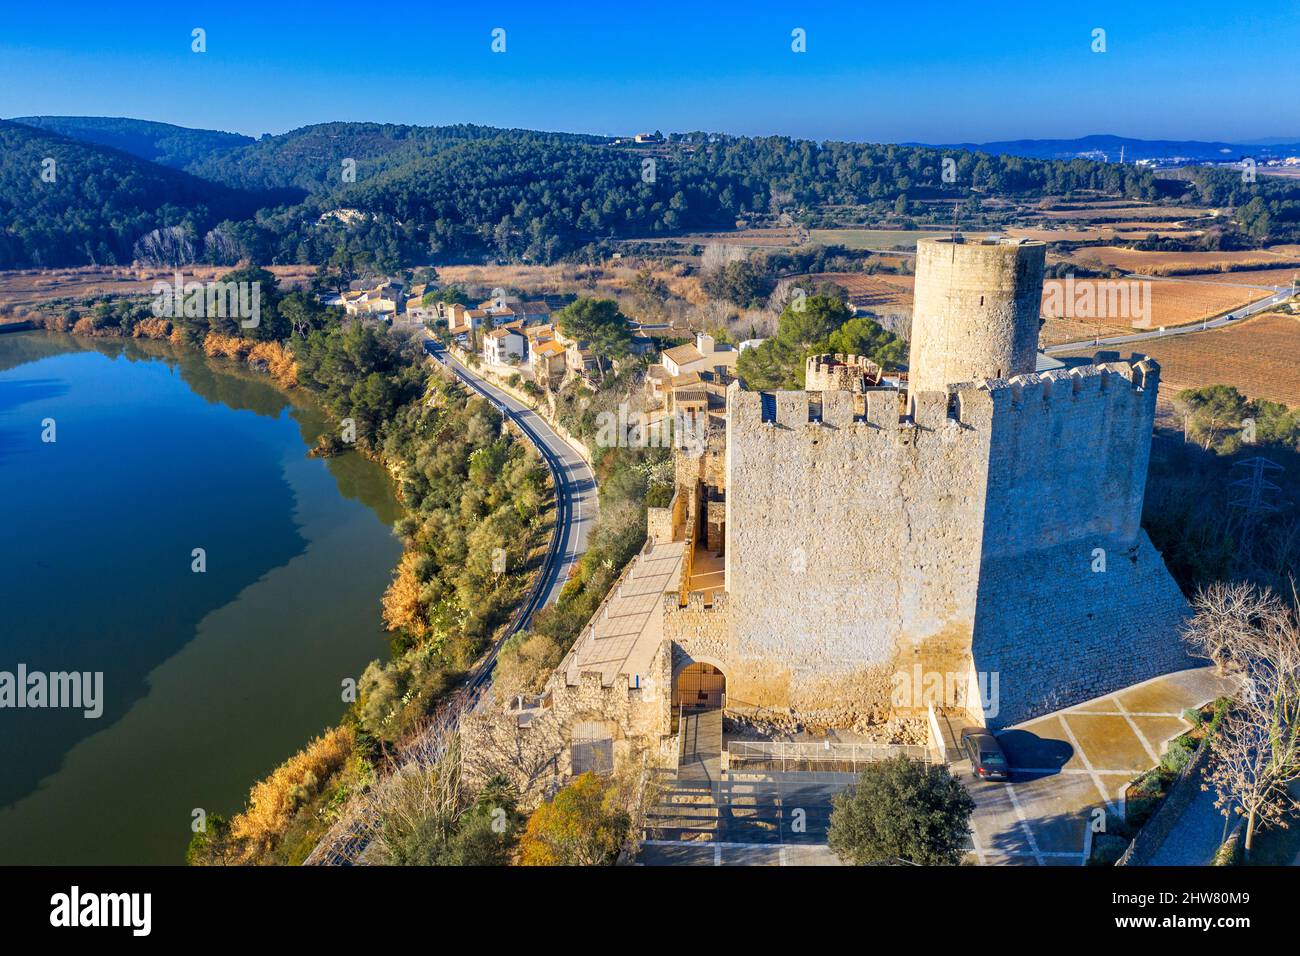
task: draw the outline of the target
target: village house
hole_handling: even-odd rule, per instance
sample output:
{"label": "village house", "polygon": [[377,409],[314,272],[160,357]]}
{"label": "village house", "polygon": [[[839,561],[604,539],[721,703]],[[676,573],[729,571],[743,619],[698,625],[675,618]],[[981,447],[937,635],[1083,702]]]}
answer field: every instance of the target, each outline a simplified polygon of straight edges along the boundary
{"label": "village house", "polygon": [[405,299],[400,283],[393,280],[383,279],[357,282],[352,283],[350,289],[341,296],[341,304],[349,316],[364,316],[380,320],[391,321],[402,309]]}
{"label": "village house", "polygon": [[528,357],[531,365],[532,358],[536,348],[543,344],[553,342],[555,337],[555,331],[553,326],[549,324],[535,325],[526,325],[521,321],[521,330],[527,339],[528,347]]}
{"label": "village house", "polygon": [[534,301],[526,302],[515,296],[500,295],[480,303],[477,308],[492,317],[497,324],[507,321],[518,319],[530,324],[543,321],[550,315],[550,307],[543,301]]}
{"label": "village house", "polygon": [[[666,350],[662,353],[659,364],[651,367],[646,374],[646,399],[651,408],[662,408],[671,414],[678,406],[678,398],[683,403],[682,407],[698,407],[701,394],[714,396],[714,405],[720,408],[726,387],[734,377],[739,350],[727,345],[718,346],[713,337],[705,333],[698,333],[694,344],[687,343]],[[679,397],[674,394],[679,390],[683,390]]]}
{"label": "village house", "polygon": [[530,346],[529,365],[538,384],[545,388],[558,389],[562,383],[567,371],[566,348],[558,342],[550,340]]}
{"label": "village house", "polygon": [[483,361],[489,365],[505,365],[522,363],[525,357],[526,338],[515,328],[501,327],[486,333],[483,339]]}

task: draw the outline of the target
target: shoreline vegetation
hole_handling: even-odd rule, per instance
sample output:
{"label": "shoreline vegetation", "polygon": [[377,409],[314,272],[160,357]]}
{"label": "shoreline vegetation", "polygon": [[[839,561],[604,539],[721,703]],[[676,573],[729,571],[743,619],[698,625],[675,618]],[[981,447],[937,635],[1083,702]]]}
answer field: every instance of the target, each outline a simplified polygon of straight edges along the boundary
{"label": "shoreline vegetation", "polygon": [[[553,490],[549,472],[534,449],[504,427],[501,414],[450,376],[425,364],[421,345],[395,331],[345,321],[338,310],[322,306],[305,290],[281,294],[271,273],[249,265],[225,275],[225,281],[261,282],[264,300],[258,327],[244,330],[233,317],[154,316],[147,297],[115,297],[38,316],[36,326],[81,337],[148,339],[264,373],[282,389],[307,391],[320,400],[338,432],[327,430],[306,454],[325,457],[354,450],[386,467],[405,515],[394,526],[404,551],[378,609],[390,637],[387,661],[374,660],[349,688],[344,680],[342,717],[251,787],[245,807],[230,817],[211,812],[184,854],[188,865],[300,864],[351,801],[399,769],[399,753],[493,643],[532,585],[554,523]],[[506,641],[498,659],[498,686],[511,693],[535,692],[566,652],[612,581],[644,542],[646,499],[662,495],[671,483],[671,464],[665,449],[592,449],[601,496],[601,518],[558,601],[535,614],[531,628]],[[518,856],[516,842],[525,821],[514,809],[519,799],[497,780],[475,795],[456,782],[458,810],[451,819],[429,820],[386,840],[384,857],[399,862],[505,864]],[[620,371],[598,395],[563,394],[556,412],[567,429],[590,446],[597,409],[622,401],[636,367]],[[501,834],[491,827],[490,810],[506,805],[517,824]],[[452,774],[444,758],[431,773]]]}

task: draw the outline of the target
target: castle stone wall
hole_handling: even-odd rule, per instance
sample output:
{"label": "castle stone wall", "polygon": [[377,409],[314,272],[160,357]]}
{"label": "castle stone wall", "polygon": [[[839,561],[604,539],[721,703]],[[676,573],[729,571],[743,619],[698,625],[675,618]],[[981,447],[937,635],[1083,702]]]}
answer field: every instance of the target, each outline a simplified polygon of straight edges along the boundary
{"label": "castle stone wall", "polygon": [[[969,388],[950,419],[948,394],[920,396],[915,425],[900,424],[895,392],[868,392],[865,418],[855,418],[851,393],[823,393],[820,424],[808,422],[808,398],[805,392],[778,392],[771,396],[775,420],[764,422],[763,395],[730,389],[727,471],[726,576],[734,637],[727,671],[729,697],[764,706],[787,707],[808,716],[834,714],[847,722],[888,705],[888,674],[919,661],[928,669],[965,668],[974,621],[992,405],[988,392]],[[738,671],[752,671],[741,690]]]}
{"label": "castle stone wall", "polygon": [[881,370],[876,363],[862,355],[836,353],[808,356],[805,365],[805,390],[812,392],[829,391],[842,391],[861,392],[879,381]]}
{"label": "castle stone wall", "polygon": [[996,713],[988,714],[989,725],[1002,726],[1191,664],[1177,635],[1188,606],[1140,524],[1159,376],[1155,362],[1091,366],[1068,373],[1023,376],[1014,383],[994,383],[991,389],[995,412],[973,657],[976,672],[998,674],[1000,694]]}
{"label": "castle stone wall", "polygon": [[[854,415],[851,393],[822,393],[820,422],[810,420],[806,392],[753,393],[730,389],[727,467],[726,572],[730,637],[720,642],[730,698],[842,724],[890,709],[888,681],[898,673],[995,674],[1000,697],[987,720],[999,726],[1187,665],[1176,631],[1187,605],[1139,525],[1159,376],[1156,364],[1145,360],[965,385],[913,395],[914,421],[900,421],[892,393],[867,392],[865,415]],[[893,712],[914,712],[918,702],[893,702]]]}

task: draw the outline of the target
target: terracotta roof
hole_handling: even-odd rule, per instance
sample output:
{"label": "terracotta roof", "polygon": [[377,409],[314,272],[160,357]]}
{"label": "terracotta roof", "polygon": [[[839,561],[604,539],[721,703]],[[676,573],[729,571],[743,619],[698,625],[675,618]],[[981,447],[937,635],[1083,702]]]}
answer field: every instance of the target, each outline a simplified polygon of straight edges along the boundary
{"label": "terracotta roof", "polygon": [[557,342],[551,341],[534,346],[533,350],[537,354],[546,356],[559,355],[564,354],[565,348]]}
{"label": "terracotta roof", "polygon": [[692,344],[688,343],[671,348],[664,352],[663,356],[671,360],[678,365],[691,363],[702,360],[706,357]]}

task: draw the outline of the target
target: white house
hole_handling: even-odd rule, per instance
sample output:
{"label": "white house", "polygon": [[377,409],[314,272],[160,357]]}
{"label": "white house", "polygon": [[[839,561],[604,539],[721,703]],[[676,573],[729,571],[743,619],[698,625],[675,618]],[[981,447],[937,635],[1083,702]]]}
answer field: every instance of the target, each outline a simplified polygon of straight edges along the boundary
{"label": "white house", "polygon": [[724,369],[728,375],[733,373],[739,351],[728,345],[718,346],[712,336],[702,332],[697,334],[695,345],[685,344],[665,350],[662,354],[661,364],[672,378],[690,372],[713,372],[719,369]]}
{"label": "white house", "polygon": [[511,359],[517,364],[525,359],[526,338],[513,328],[497,328],[487,333],[483,339],[483,361],[489,365],[502,365],[511,364]]}

